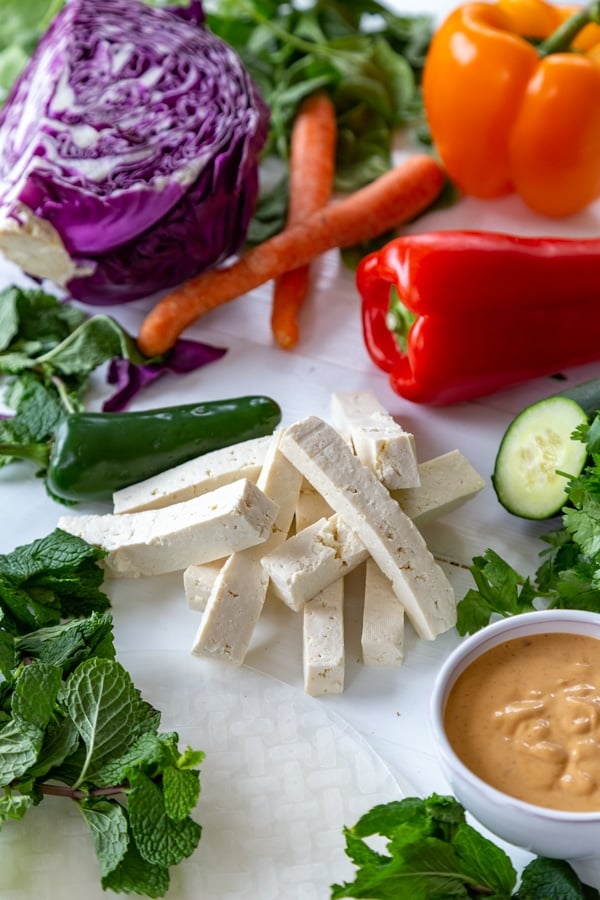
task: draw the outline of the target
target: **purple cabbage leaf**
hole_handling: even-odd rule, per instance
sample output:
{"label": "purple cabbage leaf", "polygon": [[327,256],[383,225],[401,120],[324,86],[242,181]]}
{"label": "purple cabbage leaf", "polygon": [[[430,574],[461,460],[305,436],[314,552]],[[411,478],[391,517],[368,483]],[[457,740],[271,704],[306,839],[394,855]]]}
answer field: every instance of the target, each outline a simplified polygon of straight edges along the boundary
{"label": "purple cabbage leaf", "polygon": [[226,349],[217,347],[201,342],[184,339],[179,339],[162,361],[143,363],[137,363],[124,356],[111,358],[107,372],[107,384],[116,385],[117,390],[103,402],[102,410],[106,412],[114,412],[126,409],[134,397],[142,390],[167,373],[186,374],[221,358],[226,353]]}

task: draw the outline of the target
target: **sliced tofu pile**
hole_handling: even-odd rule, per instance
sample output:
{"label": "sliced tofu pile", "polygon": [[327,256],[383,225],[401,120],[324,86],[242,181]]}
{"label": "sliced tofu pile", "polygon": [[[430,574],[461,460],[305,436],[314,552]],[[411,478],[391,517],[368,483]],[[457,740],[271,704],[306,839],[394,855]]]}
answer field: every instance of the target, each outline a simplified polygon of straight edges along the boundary
{"label": "sliced tofu pile", "polygon": [[110,575],[134,577],[182,570],[183,588],[189,607],[202,614],[191,652],[216,655],[238,665],[244,662],[268,592],[303,617],[303,665],[305,692],[314,695],[342,692],[344,685],[344,579],[361,565],[364,571],[364,602],[361,641],[365,665],[396,666],[403,661],[405,616],[419,636],[430,641],[456,624],[456,601],[452,587],[427,546],[418,527],[474,498],[485,482],[458,449],[424,462],[418,462],[413,435],[403,429],[369,391],[333,394],[331,424],[312,416],[278,430],[272,437],[249,441],[204,456],[114,494],[114,513],[97,516],[62,516],[58,526],[105,550],[104,565]]}

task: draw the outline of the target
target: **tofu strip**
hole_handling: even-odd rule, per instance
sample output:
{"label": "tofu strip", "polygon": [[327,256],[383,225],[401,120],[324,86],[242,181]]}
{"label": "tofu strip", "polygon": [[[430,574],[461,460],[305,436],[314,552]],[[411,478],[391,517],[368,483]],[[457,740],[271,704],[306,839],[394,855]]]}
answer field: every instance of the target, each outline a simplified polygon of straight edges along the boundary
{"label": "tofu strip", "polygon": [[390,492],[393,498],[398,502],[405,513],[416,523],[421,526],[452,511],[476,496],[485,486],[484,480],[460,451],[456,449],[421,463],[419,469],[421,483],[420,487],[395,490]]}
{"label": "tofu strip", "polygon": [[274,593],[294,611],[299,611],[306,602],[338,579],[349,573],[368,558],[369,552],[360,538],[337,513],[327,518],[323,518],[300,531],[272,551],[264,555],[262,563],[271,580]]}
{"label": "tofu strip", "polygon": [[456,621],[456,603],[453,589],[445,574],[435,561],[418,529],[373,473],[361,463],[335,429],[314,415],[284,429],[280,442],[281,451],[323,497],[345,522],[350,524],[382,571],[389,579],[417,634],[424,639],[433,639],[453,626]]}
{"label": "tofu strip", "polygon": [[225,562],[214,583],[192,647],[192,654],[208,653],[221,656],[238,665],[242,663],[248,650],[255,627],[263,608],[270,579],[261,564],[264,553],[274,549],[286,540],[294,516],[296,504],[302,483],[302,476],[278,449],[282,432],[278,431],[273,437],[266,459],[258,479],[257,487],[276,504],[278,510],[274,520],[271,534],[261,547],[233,553]]}
{"label": "tofu strip", "polygon": [[184,591],[187,603],[189,608],[202,613],[205,609],[215,582],[227,558],[218,560],[200,565],[190,565],[183,572]]}
{"label": "tofu strip", "polygon": [[365,572],[365,593],[361,642],[363,661],[364,665],[379,666],[396,666],[401,664],[403,660],[404,636],[404,608],[393,591],[391,582],[381,571],[373,559],[369,558],[366,563]]}
{"label": "tofu strip", "polygon": [[307,694],[314,696],[343,692],[344,687],[345,665],[344,630],[344,583],[341,577],[307,602],[303,608],[303,659],[304,689]]}
{"label": "tofu strip", "polygon": [[117,491],[113,495],[113,513],[121,514],[162,507],[188,500],[244,477],[256,483],[265,459],[272,436],[266,436],[238,443],[222,449],[206,453],[157,475]]}
{"label": "tofu strip", "polygon": [[[340,577],[308,600],[302,607],[303,625],[303,672],[305,693],[314,696],[343,692],[345,673],[344,608],[344,578]],[[330,513],[330,507],[304,478],[296,508],[296,528],[302,530]]]}
{"label": "tofu strip", "polygon": [[295,519],[295,531],[297,533],[312,525],[320,519],[329,517],[334,513],[321,496],[307,480],[304,478],[296,506]]}
{"label": "tofu strip", "polygon": [[120,515],[96,515],[64,516],[58,519],[58,527],[106,551],[107,555],[100,561],[109,575],[134,577],[160,574],[184,569],[192,563],[211,561],[228,555],[233,551],[265,542],[270,535],[277,513],[277,505],[256,486],[246,479],[240,480],[193,499],[167,508]]}
{"label": "tofu strip", "polygon": [[420,485],[420,478],[414,436],[403,429],[378,401],[372,391],[333,393],[332,398],[332,419],[335,427],[346,441],[350,443],[355,453],[363,464],[372,470],[379,480],[389,489],[411,488]]}

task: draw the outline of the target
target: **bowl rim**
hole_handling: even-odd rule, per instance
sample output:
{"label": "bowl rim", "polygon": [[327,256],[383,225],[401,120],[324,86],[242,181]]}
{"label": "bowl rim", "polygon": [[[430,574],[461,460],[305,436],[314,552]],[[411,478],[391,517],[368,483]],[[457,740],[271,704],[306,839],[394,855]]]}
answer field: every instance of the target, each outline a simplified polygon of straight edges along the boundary
{"label": "bowl rim", "polygon": [[[597,637],[600,641],[600,613],[584,610],[556,609],[546,610],[542,609],[510,616],[491,623],[465,639],[449,654],[436,675],[430,699],[429,711],[430,729],[436,751],[444,763],[481,794],[489,794],[489,802],[506,808],[510,807],[536,819],[553,821],[557,824],[573,823],[588,824],[600,821],[600,808],[596,811],[571,811],[542,806],[525,801],[497,789],[471,771],[458,756],[447,738],[443,724],[443,714],[447,696],[457,678],[474,659],[504,639],[509,640],[520,635],[525,628],[530,635],[547,631],[549,625],[593,625],[598,631]],[[570,629],[574,633],[587,633],[580,628]],[[556,626],[551,630],[558,634],[564,630]]]}

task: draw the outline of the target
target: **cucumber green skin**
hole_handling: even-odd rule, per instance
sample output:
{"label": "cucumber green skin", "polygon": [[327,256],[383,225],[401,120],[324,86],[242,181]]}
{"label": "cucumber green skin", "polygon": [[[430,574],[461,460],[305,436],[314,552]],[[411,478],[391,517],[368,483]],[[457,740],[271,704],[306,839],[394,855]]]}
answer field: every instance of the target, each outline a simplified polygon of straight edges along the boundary
{"label": "cucumber green skin", "polygon": [[155,409],[120,413],[75,413],[66,417],[57,428],[46,478],[47,490],[58,500],[71,502],[111,500],[115,491],[150,477],[207,452],[220,449],[233,444],[272,433],[281,420],[281,409],[275,401],[268,397],[256,395]]}
{"label": "cucumber green skin", "polygon": [[[570,440],[574,428],[589,421],[589,415],[585,408],[564,391],[527,406],[510,424],[503,437],[496,458],[492,479],[492,483],[498,499],[507,511],[518,517],[536,520],[549,519],[559,514],[566,503],[566,479],[555,475],[558,470],[572,476],[578,476],[586,465],[587,451],[584,442]],[[530,471],[523,461],[523,454],[531,453],[532,437],[537,436],[534,452],[543,441],[550,425],[557,434],[561,426],[561,419],[568,423],[560,437],[564,438],[563,461],[550,466],[547,474],[541,465],[535,470],[536,484],[532,489]]]}
{"label": "cucumber green skin", "polygon": [[551,396],[563,397],[572,400],[580,406],[583,411],[587,414],[588,418],[592,418],[600,409],[600,379],[596,378],[556,393]]}

